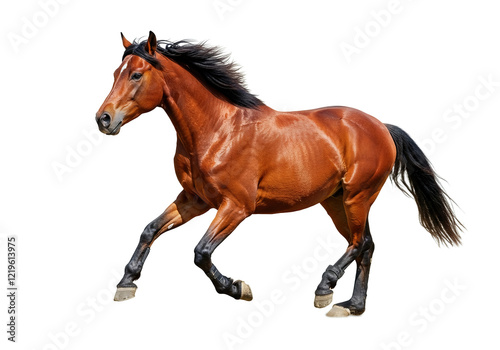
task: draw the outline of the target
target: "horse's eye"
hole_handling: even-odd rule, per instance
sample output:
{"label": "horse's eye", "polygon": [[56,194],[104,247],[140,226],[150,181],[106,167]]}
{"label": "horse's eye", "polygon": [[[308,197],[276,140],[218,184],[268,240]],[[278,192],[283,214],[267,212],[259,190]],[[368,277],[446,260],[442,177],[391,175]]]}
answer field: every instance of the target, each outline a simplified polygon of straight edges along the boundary
{"label": "horse's eye", "polygon": [[141,79],[142,75],[143,74],[139,73],[135,72],[137,73],[133,73],[131,77],[131,79],[137,81]]}

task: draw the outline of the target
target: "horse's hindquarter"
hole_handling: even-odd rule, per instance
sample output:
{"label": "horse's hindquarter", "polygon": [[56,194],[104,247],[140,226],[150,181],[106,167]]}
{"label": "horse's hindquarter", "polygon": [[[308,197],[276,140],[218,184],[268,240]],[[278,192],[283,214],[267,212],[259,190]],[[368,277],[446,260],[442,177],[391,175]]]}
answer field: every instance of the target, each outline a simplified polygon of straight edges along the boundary
{"label": "horse's hindquarter", "polygon": [[374,185],[378,181],[384,182],[387,177],[390,173],[394,164],[396,154],[396,150],[394,142],[386,126],[377,119],[365,113],[355,109],[349,108],[344,108],[344,114],[343,123],[349,135],[349,140],[344,157],[347,170],[344,182],[352,181],[357,181],[360,186],[366,186]]}

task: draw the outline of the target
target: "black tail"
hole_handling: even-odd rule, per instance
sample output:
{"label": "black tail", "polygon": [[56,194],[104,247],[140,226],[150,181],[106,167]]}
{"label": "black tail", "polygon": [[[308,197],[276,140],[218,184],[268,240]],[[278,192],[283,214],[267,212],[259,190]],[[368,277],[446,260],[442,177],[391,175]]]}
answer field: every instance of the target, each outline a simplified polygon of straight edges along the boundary
{"label": "black tail", "polygon": [[407,195],[411,194],[418,205],[420,224],[440,243],[455,245],[461,244],[460,232],[463,226],[454,214],[451,203],[454,203],[451,199],[444,191],[438,181],[438,177],[434,171],[429,161],[423,152],[409,135],[399,127],[392,125],[386,124],[396,146],[397,153],[394,167],[391,175],[391,179],[396,185],[400,189]]}

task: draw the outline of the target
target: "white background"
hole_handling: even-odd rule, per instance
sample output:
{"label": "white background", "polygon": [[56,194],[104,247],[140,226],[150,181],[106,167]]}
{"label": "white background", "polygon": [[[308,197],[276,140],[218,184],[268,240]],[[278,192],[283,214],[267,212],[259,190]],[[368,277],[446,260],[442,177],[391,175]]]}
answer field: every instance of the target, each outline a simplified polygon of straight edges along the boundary
{"label": "white background", "polygon": [[[2,121],[0,129],[0,230],[4,272],[5,234],[18,235],[19,258],[18,343],[11,348],[36,350],[69,349],[188,349],[324,348],[385,349],[491,348],[498,330],[490,316],[498,313],[498,214],[498,136],[500,100],[500,60],[498,8],[490,1],[402,1],[381,26],[373,14],[394,9],[389,1],[210,1],[66,1],[46,14],[37,0],[3,2],[1,11],[1,71]],[[347,246],[320,205],[298,213],[249,217],[216,252],[213,260],[224,274],[250,283],[255,299],[249,303],[218,295],[205,275],[193,264],[193,249],[215,215],[214,210],[157,240],[138,282],[137,298],[123,303],[110,302],[116,284],[137,243],[143,228],[173,201],[181,189],[172,170],[176,134],[167,116],[159,109],[137,119],[114,138],[97,135],[94,115],[112,86],[112,73],[122,60],[121,30],[130,40],[146,36],[153,29],[159,39],[194,39],[221,46],[243,67],[249,88],[274,109],[292,110],[334,105],[350,105],[405,129],[425,148],[450,195],[460,207],[456,213],[467,228],[461,248],[439,248],[418,222],[416,204],[388,182],[372,209],[369,221],[376,245],[365,315],[332,320],[313,307],[314,290],[324,269],[339,258]],[[350,298],[355,269],[352,265],[336,288],[334,302]],[[471,111],[466,119],[453,113],[445,120],[446,110],[465,103]],[[354,44],[357,37],[358,52],[347,57],[340,46]],[[1,298],[0,324],[7,323],[6,298]],[[38,24],[35,33],[21,33],[27,21]],[[58,177],[53,165],[64,164],[71,170]],[[330,256],[327,260],[321,242],[330,242]],[[496,82],[489,92],[480,79]],[[228,6],[222,14],[215,9],[217,2]],[[9,345],[2,325],[0,343]],[[26,38],[16,45],[10,42],[15,35]],[[270,301],[273,292],[281,295],[277,304]],[[370,34],[363,42],[359,31]],[[2,287],[7,273],[1,272]]]}

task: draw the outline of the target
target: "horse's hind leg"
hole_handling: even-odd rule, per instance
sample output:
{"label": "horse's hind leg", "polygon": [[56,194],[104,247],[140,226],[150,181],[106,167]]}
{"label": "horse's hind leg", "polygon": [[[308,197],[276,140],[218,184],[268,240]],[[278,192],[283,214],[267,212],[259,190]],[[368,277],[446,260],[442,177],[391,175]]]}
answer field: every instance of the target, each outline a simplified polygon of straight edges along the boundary
{"label": "horse's hind leg", "polygon": [[322,277],[322,279],[316,290],[315,307],[326,307],[332,300],[332,290],[336,285],[337,281],[341,278],[347,268],[355,259],[358,265],[356,282],[353,297],[348,301],[334,306],[328,314],[330,316],[347,316],[350,314],[361,314],[364,310],[364,302],[366,295],[366,287],[368,278],[369,264],[374,247],[367,224],[368,211],[378,192],[370,194],[363,192],[359,192],[355,195],[345,190],[341,195],[333,196],[321,203],[325,208],[333,220],[340,233],[345,237],[349,244],[348,248],[341,258],[333,265],[328,267]]}
{"label": "horse's hind leg", "polygon": [[362,251],[356,260],[357,268],[353,294],[351,299],[341,303],[335,304],[331,311],[326,315],[333,316],[337,316],[337,313],[343,314],[346,313],[345,309],[348,309],[350,314],[357,315],[361,315],[365,310],[365,306],[367,294],[368,281],[372,256],[374,251],[374,246],[369,229],[368,223],[367,221],[365,228],[365,238]]}
{"label": "horse's hind leg", "polygon": [[[339,232],[349,243],[352,241],[352,237],[344,207],[343,196],[343,191],[341,188],[338,192],[321,203],[334,223]],[[337,281],[343,273],[339,270],[336,272],[331,271],[334,267],[330,265],[323,275],[322,280],[315,293],[316,294],[314,303],[315,307],[322,308],[328,306],[332,301],[333,292],[332,290],[336,285]]]}

